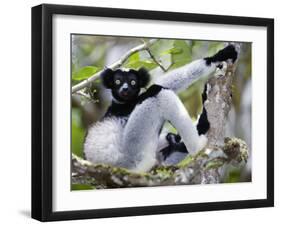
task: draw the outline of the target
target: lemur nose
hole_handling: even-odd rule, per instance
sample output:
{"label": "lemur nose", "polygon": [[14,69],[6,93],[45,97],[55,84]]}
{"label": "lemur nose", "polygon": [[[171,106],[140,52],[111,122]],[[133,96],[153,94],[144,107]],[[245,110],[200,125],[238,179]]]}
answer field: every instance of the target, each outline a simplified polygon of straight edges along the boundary
{"label": "lemur nose", "polygon": [[123,91],[128,91],[128,84],[126,83],[125,82],[121,88]]}

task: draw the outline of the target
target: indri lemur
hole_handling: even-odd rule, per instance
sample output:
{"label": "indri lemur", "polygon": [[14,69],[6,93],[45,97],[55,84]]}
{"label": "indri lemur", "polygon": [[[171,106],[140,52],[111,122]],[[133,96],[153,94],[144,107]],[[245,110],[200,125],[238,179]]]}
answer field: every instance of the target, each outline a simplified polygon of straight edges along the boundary
{"label": "indri lemur", "polygon": [[168,143],[169,137],[165,136],[161,136],[160,132],[165,121],[170,122],[177,130],[188,152],[192,154],[201,149],[206,145],[207,139],[204,135],[199,134],[188,113],[176,93],[187,88],[193,83],[199,79],[206,76],[212,75],[218,65],[227,60],[235,61],[237,57],[237,51],[233,45],[229,45],[212,56],[194,61],[180,68],[174,70],[160,77],[156,80],[154,85],[150,86],[145,92],[139,95],[141,88],[146,86],[149,80],[149,75],[145,69],[124,71],[119,69],[115,71],[107,68],[101,75],[102,82],[107,89],[111,89],[113,97],[112,103],[103,119],[90,127],[84,145],[84,152],[86,159],[94,163],[103,163],[115,166],[124,167],[134,171],[147,171],[155,165],[157,152],[162,143]]}

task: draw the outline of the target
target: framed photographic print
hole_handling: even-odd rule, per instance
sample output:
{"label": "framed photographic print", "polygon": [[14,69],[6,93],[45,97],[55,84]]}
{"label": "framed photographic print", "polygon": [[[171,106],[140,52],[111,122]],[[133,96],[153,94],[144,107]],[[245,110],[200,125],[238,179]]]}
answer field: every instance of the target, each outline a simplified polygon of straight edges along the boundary
{"label": "framed photographic print", "polygon": [[266,207],[274,205],[274,58],[274,19],[194,14],[168,12],[42,4],[32,8],[32,217],[41,221],[48,221],[141,215],[245,208]]}

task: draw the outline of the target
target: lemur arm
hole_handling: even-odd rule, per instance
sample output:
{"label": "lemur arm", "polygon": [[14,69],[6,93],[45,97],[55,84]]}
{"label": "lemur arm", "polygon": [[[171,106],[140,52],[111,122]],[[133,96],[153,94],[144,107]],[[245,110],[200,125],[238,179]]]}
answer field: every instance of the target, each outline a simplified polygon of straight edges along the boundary
{"label": "lemur arm", "polygon": [[175,92],[178,92],[188,88],[192,84],[196,81],[202,78],[211,75],[215,71],[217,66],[223,61],[232,60],[233,63],[237,58],[237,51],[233,45],[229,45],[221,50],[211,57],[207,57],[202,59],[196,60],[184,66],[169,72],[166,74],[158,78],[154,83],[172,90]]}

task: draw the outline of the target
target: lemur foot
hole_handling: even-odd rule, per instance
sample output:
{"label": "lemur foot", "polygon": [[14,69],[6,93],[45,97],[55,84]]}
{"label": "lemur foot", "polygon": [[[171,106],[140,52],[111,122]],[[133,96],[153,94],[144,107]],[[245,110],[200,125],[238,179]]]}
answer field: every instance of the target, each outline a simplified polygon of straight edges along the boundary
{"label": "lemur foot", "polygon": [[165,148],[160,151],[163,156],[163,158],[164,160],[174,152],[179,152],[186,153],[187,155],[188,151],[185,146],[183,142],[181,142],[181,138],[180,135],[171,133],[168,133],[166,136],[166,138],[168,142],[169,145]]}
{"label": "lemur foot", "polygon": [[214,55],[212,57],[208,57],[204,58],[206,60],[206,64],[209,65],[212,63],[215,63],[230,60],[231,60],[233,64],[236,60],[238,55],[238,52],[236,48],[233,44],[230,44],[223,49],[219,51]]}

